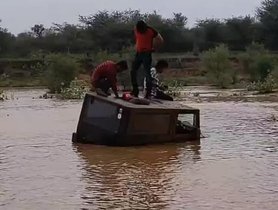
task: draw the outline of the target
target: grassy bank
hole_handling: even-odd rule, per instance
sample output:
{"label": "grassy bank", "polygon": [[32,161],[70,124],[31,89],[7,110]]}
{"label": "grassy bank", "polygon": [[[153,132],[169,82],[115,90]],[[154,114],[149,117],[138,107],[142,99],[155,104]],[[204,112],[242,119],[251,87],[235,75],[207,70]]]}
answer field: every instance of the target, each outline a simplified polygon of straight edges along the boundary
{"label": "grassy bank", "polygon": [[0,82],[0,87],[38,87],[38,86],[42,87],[46,86],[46,83],[44,77],[40,76],[41,77],[38,76],[34,77],[29,77],[15,78],[11,78],[1,79]]}
{"label": "grassy bank", "polygon": [[[169,63],[170,68],[162,73],[163,80],[169,87],[173,87],[214,85],[220,88],[235,88],[242,87],[263,92],[270,92],[277,88],[278,72],[278,56],[264,49],[265,48],[261,45],[255,43],[247,48],[245,52],[237,53],[236,57],[224,44],[208,51],[204,52],[199,56],[193,56],[189,54],[154,54],[154,64],[157,59],[166,59]],[[108,59],[116,60],[127,58],[127,56],[116,54],[109,54],[106,52],[100,52],[95,55],[88,57],[76,54],[50,54],[46,56],[42,60],[26,59],[0,59],[0,87],[26,87],[47,86],[53,92],[59,92],[63,88],[67,88],[72,80],[77,77],[78,79],[90,83],[89,72],[98,64]],[[126,87],[131,87],[129,71],[119,75],[119,85]],[[139,84],[143,84],[144,74],[142,68],[138,74]],[[131,68],[131,60],[129,60],[129,65]]]}
{"label": "grassy bank", "polygon": [[[0,80],[0,87],[45,87],[48,85],[47,84],[44,77],[42,76],[38,76],[34,77],[16,78],[8,78]],[[178,77],[178,78],[173,77],[163,79],[164,83],[170,86],[174,86],[175,84],[181,86],[204,86],[211,85],[211,84],[208,78],[204,76],[189,76],[191,77],[186,77],[182,78]],[[89,81],[90,79],[89,75],[84,74],[80,74],[77,79],[80,79],[84,81],[89,85]]]}

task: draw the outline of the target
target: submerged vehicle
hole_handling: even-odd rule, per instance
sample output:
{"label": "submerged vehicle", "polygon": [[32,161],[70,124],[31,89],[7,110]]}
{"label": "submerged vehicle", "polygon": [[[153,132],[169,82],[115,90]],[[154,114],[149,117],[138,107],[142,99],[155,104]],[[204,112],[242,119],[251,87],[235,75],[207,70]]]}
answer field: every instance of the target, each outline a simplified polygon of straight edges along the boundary
{"label": "submerged vehicle", "polygon": [[161,143],[172,142],[183,142],[200,140],[200,113],[199,109],[195,109],[181,104],[177,102],[167,101],[153,101],[148,105],[140,105],[112,97],[103,97],[93,93],[87,93],[84,100],[78,124],[76,133],[73,133],[72,140],[73,142],[82,143],[88,143],[101,145],[122,146],[130,146]]}

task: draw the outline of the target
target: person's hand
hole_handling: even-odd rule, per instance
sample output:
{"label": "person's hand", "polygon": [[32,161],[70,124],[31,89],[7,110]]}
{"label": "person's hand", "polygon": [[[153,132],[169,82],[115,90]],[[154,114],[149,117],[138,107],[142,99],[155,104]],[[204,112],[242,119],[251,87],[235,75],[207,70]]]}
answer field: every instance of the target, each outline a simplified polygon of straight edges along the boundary
{"label": "person's hand", "polygon": [[158,51],[162,46],[164,42],[164,41],[161,35],[159,33],[158,36],[153,39],[153,49],[154,51]]}

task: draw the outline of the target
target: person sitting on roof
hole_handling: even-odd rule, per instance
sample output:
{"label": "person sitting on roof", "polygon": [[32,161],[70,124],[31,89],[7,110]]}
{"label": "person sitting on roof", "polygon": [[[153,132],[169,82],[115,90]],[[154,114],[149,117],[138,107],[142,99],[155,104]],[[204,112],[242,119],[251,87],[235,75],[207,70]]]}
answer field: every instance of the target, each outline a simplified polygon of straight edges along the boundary
{"label": "person sitting on roof", "polygon": [[[151,97],[158,99],[164,100],[173,101],[173,98],[170,96],[164,93],[164,92],[168,87],[163,85],[159,80],[158,75],[159,74],[163,73],[163,71],[169,67],[168,62],[165,60],[159,60],[155,66],[156,67],[151,68],[151,80],[152,84],[151,93]],[[145,77],[144,86],[146,90],[146,79]]]}
{"label": "person sitting on roof", "polygon": [[96,91],[98,95],[106,96],[110,95],[108,91],[109,91],[110,87],[112,89],[114,93],[116,98],[118,98],[119,97],[117,87],[117,74],[124,71],[128,69],[128,65],[126,60],[125,62],[124,60],[116,63],[112,61],[107,61],[97,66],[91,75],[91,82]]}

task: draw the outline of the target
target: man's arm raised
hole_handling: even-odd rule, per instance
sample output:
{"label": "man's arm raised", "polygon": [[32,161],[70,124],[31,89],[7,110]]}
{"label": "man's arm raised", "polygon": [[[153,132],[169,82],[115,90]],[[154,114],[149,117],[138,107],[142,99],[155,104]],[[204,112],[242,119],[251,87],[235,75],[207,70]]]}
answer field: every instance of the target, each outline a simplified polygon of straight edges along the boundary
{"label": "man's arm raised", "polygon": [[160,33],[157,33],[157,35],[154,39],[153,46],[156,51],[158,49],[163,45],[164,41],[164,40]]}

